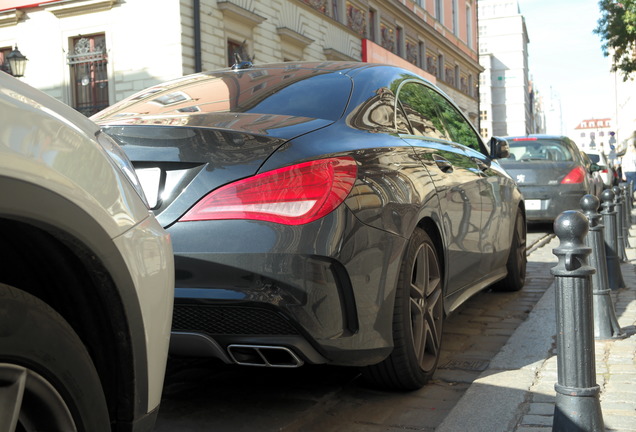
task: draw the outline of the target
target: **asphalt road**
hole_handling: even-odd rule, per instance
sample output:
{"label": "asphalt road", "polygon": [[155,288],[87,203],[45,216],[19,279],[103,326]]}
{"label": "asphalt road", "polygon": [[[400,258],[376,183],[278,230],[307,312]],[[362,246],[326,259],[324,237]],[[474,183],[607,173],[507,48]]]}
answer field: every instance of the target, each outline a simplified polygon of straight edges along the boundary
{"label": "asphalt road", "polygon": [[356,369],[326,366],[304,366],[298,369],[274,369],[228,366],[213,360],[197,359],[169,359],[159,418],[155,430],[159,432],[221,431],[350,432],[401,431],[405,430],[432,431],[441,423],[472,382],[489,364],[517,327],[521,324],[549,286],[549,265],[532,262],[532,251],[543,246],[551,237],[551,226],[538,226],[529,228],[528,239],[529,260],[527,286],[518,293],[496,293],[485,291],[472,298],[446,320],[439,368],[432,381],[420,390],[408,393],[384,392],[367,388],[360,380]]}

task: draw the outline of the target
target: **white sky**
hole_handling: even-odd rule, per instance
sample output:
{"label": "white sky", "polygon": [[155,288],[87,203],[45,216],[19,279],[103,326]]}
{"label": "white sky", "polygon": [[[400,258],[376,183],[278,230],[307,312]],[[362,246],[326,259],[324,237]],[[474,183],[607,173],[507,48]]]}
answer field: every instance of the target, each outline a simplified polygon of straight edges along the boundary
{"label": "white sky", "polygon": [[609,57],[603,56],[600,36],[593,33],[601,14],[596,0],[518,0],[521,13],[525,18],[529,39],[529,71],[536,88],[544,95],[554,94],[560,98],[563,117],[563,133],[568,133],[582,120],[592,118],[611,118],[615,117],[614,74],[609,72],[611,64]]}

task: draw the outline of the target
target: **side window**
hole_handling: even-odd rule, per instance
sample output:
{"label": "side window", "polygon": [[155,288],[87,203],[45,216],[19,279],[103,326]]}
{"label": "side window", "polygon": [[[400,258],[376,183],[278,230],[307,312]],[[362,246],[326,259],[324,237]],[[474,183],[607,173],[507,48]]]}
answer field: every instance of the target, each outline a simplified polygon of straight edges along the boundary
{"label": "side window", "polygon": [[453,141],[462,144],[479,152],[482,152],[479,138],[469,123],[449,101],[439,94],[430,89],[426,89],[432,94],[432,98],[436,101],[439,107],[443,121]]}
{"label": "side window", "polygon": [[438,139],[449,140],[451,139],[440,116],[435,103],[427,89],[424,85],[414,82],[408,82],[402,86],[399,92],[398,99],[412,128],[415,135]]}

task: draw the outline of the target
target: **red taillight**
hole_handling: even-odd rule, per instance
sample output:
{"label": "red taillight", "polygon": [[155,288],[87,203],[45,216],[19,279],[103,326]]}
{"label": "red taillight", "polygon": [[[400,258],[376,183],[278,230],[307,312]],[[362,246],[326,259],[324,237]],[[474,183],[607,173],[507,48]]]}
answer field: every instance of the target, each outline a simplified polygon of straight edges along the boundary
{"label": "red taillight", "polygon": [[514,138],[513,141],[537,141],[537,138],[535,137],[525,137],[521,138]]}
{"label": "red taillight", "polygon": [[339,157],[319,160],[293,165],[257,175],[222,187],[208,194],[184,215],[180,220],[187,221],[230,219],[244,219],[259,220],[291,225],[305,224],[325,216],[342,203],[351,190],[357,177],[357,166],[352,157]]}
{"label": "red taillight", "polygon": [[585,171],[582,167],[575,167],[565,176],[561,182],[561,184],[578,184],[583,182],[586,176]]}

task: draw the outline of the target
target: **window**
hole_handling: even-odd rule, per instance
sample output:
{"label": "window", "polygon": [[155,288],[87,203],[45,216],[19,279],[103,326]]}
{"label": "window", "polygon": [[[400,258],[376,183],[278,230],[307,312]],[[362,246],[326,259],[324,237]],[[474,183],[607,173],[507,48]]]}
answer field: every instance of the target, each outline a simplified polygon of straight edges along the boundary
{"label": "window", "polygon": [[436,103],[440,109],[440,113],[447,130],[453,141],[471,148],[479,152],[482,151],[479,138],[468,121],[463,116],[451,103],[439,94],[430,90]]}
{"label": "window", "polygon": [[0,48],[0,70],[6,72],[6,73],[10,73],[10,67],[7,60],[6,61],[7,55],[12,51],[11,47],[4,47]]}
{"label": "window", "polygon": [[457,64],[454,68],[454,80],[453,84],[456,86],[460,86],[460,74],[459,67]]}
{"label": "window", "polygon": [[453,141],[471,148],[482,153],[481,140],[470,124],[448,100],[434,90],[419,83],[413,82],[408,82],[401,87],[398,96],[398,101],[403,108],[412,129],[413,134],[431,138]]}
{"label": "window", "polygon": [[404,43],[403,30],[400,26],[396,27],[396,54],[401,57],[404,57]]}
{"label": "window", "polygon": [[377,13],[375,10],[371,9],[369,11],[369,32],[368,37],[371,41],[376,42],[377,42],[377,26],[376,22],[377,18]]}
{"label": "window", "polygon": [[252,61],[247,51],[246,42],[240,43],[233,40],[227,40],[227,49],[228,67],[236,63],[243,61]]}
{"label": "window", "polygon": [[73,108],[85,115],[90,116],[109,106],[109,87],[107,66],[108,64],[105,37],[104,33],[90,36],[78,36],[70,40],[70,48],[67,60],[70,70],[72,89],[72,104]]}
{"label": "window", "polygon": [[[473,47],[473,36],[472,38],[473,28],[471,5],[466,5],[466,30],[467,34],[466,39],[467,46],[472,49]],[[480,27],[480,36],[481,34],[481,25]]]}
{"label": "window", "polygon": [[444,56],[441,54],[438,55],[437,68],[437,74],[438,72],[437,78],[441,79],[442,81],[444,78]]}
{"label": "window", "polygon": [[453,34],[457,35],[459,34],[458,13],[458,0],[451,0],[452,18],[452,28]]}
{"label": "window", "polygon": [[435,2],[435,17],[438,21],[443,23],[443,5],[442,0],[434,0]]}
{"label": "window", "polygon": [[586,134],[585,132],[581,132],[580,136],[583,138],[587,135]]}
{"label": "window", "polygon": [[434,101],[424,85],[410,81],[402,86],[398,95],[398,99],[405,112],[407,118],[412,128],[413,134],[415,135],[437,139],[448,140],[450,139],[443,122],[439,115]]}
{"label": "window", "polygon": [[488,120],[488,112],[484,110],[480,111],[480,120],[481,120],[485,121]]}

